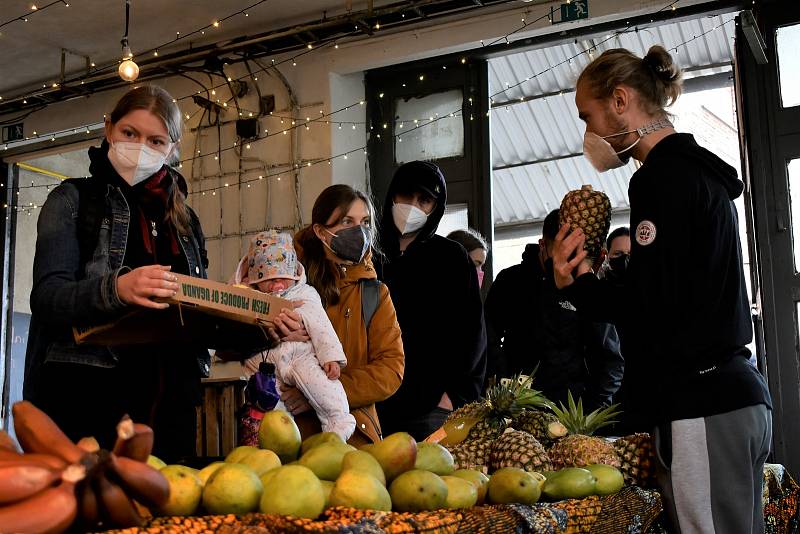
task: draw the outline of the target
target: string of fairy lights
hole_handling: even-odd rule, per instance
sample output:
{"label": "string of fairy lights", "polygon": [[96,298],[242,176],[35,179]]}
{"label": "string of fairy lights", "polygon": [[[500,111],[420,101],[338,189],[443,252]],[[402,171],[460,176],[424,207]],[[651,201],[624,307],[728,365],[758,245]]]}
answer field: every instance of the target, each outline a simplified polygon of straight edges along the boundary
{"label": "string of fairy lights", "polygon": [[25,23],[29,22],[29,17],[42,12],[54,6],[62,5],[67,8],[70,7],[70,3],[66,0],[55,0],[47,4],[39,6],[32,4],[29,11],[25,13],[2,22],[0,22],[0,29],[15,22],[21,22]]}
{"label": "string of fairy lights", "polygon": [[[317,51],[332,44],[335,49],[339,47],[338,43],[341,39],[358,34],[362,31],[356,26],[354,31],[345,35],[321,41],[316,47],[309,43],[306,48],[301,52],[278,61],[271,59],[271,63],[266,66],[260,66],[255,70],[248,69],[249,73],[236,78],[224,75],[225,81],[218,84],[172,99],[175,104],[206,92],[210,96],[215,96],[217,89],[229,87],[230,82],[250,79],[257,83],[259,73],[265,73],[272,69],[276,69],[281,65],[291,63],[294,68],[298,65],[297,60],[313,51]],[[24,140],[4,144],[4,150],[32,141],[49,139],[54,142],[58,137],[74,134],[84,130],[89,135],[93,129],[101,128],[102,124],[98,122],[79,127],[69,128],[58,131],[39,134],[35,131],[29,136],[25,136]],[[512,35],[545,18],[549,18],[549,14],[545,14],[540,17],[531,21],[527,21],[524,14],[522,18],[522,26],[514,30],[498,40],[507,40]],[[259,0],[258,2],[218,20],[224,21],[244,12],[269,0]],[[350,105],[317,118],[319,121],[342,111],[346,111],[355,106],[355,103]],[[186,34],[179,38],[184,38],[214,26],[213,23]],[[23,98],[23,103],[27,103],[27,98],[35,96],[34,93],[5,100],[9,102]],[[222,102],[217,98],[216,103],[221,104],[223,108],[228,108],[227,102]],[[343,124],[347,121],[332,121]],[[0,94],[0,104],[4,99]],[[248,115],[253,116],[254,112],[250,111]],[[466,58],[462,58],[462,63],[466,62]],[[43,84],[43,88],[48,88],[47,84]],[[157,54],[158,46],[154,50]],[[363,106],[363,101],[358,103]],[[54,88],[59,84],[53,84]],[[239,116],[243,116],[241,110]],[[66,86],[67,82],[62,85]]]}
{"label": "string of fairy lights", "polygon": [[[332,44],[337,48],[340,37],[329,39],[316,48],[309,44],[307,49],[302,52],[279,61],[272,59],[271,64],[265,67],[261,66],[255,71],[250,70],[248,74],[235,78],[229,76],[225,77],[225,81],[219,84],[204,88],[205,92],[211,96],[215,96],[217,89],[229,87],[230,82],[250,79],[257,83],[259,73],[266,72],[283,64],[291,62],[293,66],[297,66],[297,59],[313,50],[318,50]],[[103,123],[94,123],[74,128],[69,128],[54,132],[38,134],[35,130],[31,136],[26,136],[23,141],[4,143],[4,149],[33,140],[42,140],[49,139],[54,142],[58,137],[77,133],[84,129],[88,135],[92,130],[100,127]],[[487,44],[481,39],[482,46],[489,46],[504,41],[510,44],[509,37],[547,18],[552,24],[552,10],[548,10],[536,19],[526,19],[527,11],[522,15],[521,26]],[[356,104],[352,104],[326,114],[322,111],[320,117],[316,117],[313,122],[318,122],[339,113],[353,108]],[[223,21],[243,13],[268,0],[260,0],[250,6],[220,19]],[[172,99],[177,103],[194,97],[203,93],[203,89]],[[674,0],[652,14],[655,15],[668,9],[674,9],[679,0]],[[211,24],[185,35],[195,34],[215,25]],[[216,102],[224,108],[228,107],[227,102],[222,102],[217,97]],[[345,121],[334,120],[330,122],[345,124]],[[466,63],[467,57],[461,57],[461,63]],[[350,35],[357,33],[360,29],[357,27]],[[254,116],[256,112],[248,111],[250,117]],[[245,116],[241,110],[238,115]],[[0,102],[4,98],[0,96]],[[359,106],[364,104],[360,101]]]}
{"label": "string of fairy lights", "polygon": [[[205,36],[206,30],[221,28],[224,22],[239,16],[249,17],[251,11],[256,7],[270,0],[257,0],[257,1],[241,9],[222,17],[214,18],[212,22],[187,32],[176,31],[175,38],[143,51],[139,52],[138,57],[151,55],[155,57],[159,57],[159,51],[176,43],[197,35]],[[116,69],[121,60],[116,60],[100,66],[93,62],[90,63],[88,71],[84,74],[59,83],[43,84],[43,89],[50,87],[54,88],[65,87],[74,83],[82,84],[88,78],[109,70]],[[55,0],[48,4],[38,8],[34,3],[31,7],[31,11],[23,15],[8,20],[0,24],[0,28],[6,25],[19,21],[28,22],[28,16],[59,4],[69,8],[70,4],[65,0]],[[27,103],[27,98],[37,97],[37,91],[5,99],[6,103],[22,99],[23,103]],[[4,101],[4,97],[0,94],[0,102]]]}
{"label": "string of fairy lights", "polygon": [[[215,196],[217,191],[237,185],[241,185],[250,188],[253,183],[272,178],[280,180],[282,176],[296,172],[303,168],[326,163],[330,165],[335,160],[340,158],[345,160],[353,154],[361,152],[367,154],[366,145],[326,158],[319,158],[303,162],[297,162],[276,167],[291,167],[287,170],[261,174],[256,178],[241,181],[232,184],[226,181],[223,185],[193,192],[189,195],[199,195],[204,196],[208,194]],[[632,30],[621,30],[590,47],[579,52],[568,58],[514,84],[507,84],[505,88],[492,94],[491,99],[511,89],[542,75],[583,55],[595,52],[602,44],[615,38],[622,34]],[[420,123],[405,132],[394,134],[395,137],[409,133],[451,116],[449,114],[436,117],[430,117],[426,119],[414,121]],[[718,29],[733,20],[713,27],[679,44],[673,46],[669,49],[677,52],[679,48]],[[30,213],[30,210],[40,207],[30,203],[26,206],[21,206],[17,209]],[[196,155],[191,158],[186,158],[183,162],[198,159]],[[235,149],[234,145],[224,150]],[[470,115],[470,120],[474,120],[474,115]],[[214,151],[215,157],[219,151]],[[486,115],[490,115],[487,110]],[[25,186],[21,188],[29,188]]]}
{"label": "string of fairy lights", "polygon": [[[337,124],[340,130],[345,123],[355,129],[358,124],[369,124],[364,121],[348,121],[330,120],[331,116],[365,104],[363,100],[325,114],[321,109],[318,117],[299,118],[275,113],[261,117],[278,119],[283,123],[290,120],[292,124],[279,131],[271,132],[267,129],[256,138],[244,141],[238,141],[227,147],[220,147],[212,152],[204,153],[200,152],[182,160],[178,165],[213,155],[217,160],[223,151],[249,149],[254,143],[279,135],[286,135],[290,130],[302,128],[308,131],[313,124],[322,122],[326,125]],[[220,178],[220,185],[190,192],[196,196],[216,195],[218,191],[237,186],[249,188],[254,184],[262,181],[297,173],[302,169],[323,164],[329,164],[338,159],[347,160],[349,156],[362,152],[367,156],[367,146],[365,145],[328,157],[318,158],[271,166],[276,169],[285,169],[272,172],[261,172],[255,177],[234,182],[222,182],[222,176],[211,175],[204,178]],[[396,121],[394,133],[384,136],[388,138],[398,138],[398,142],[403,142],[401,137],[445,119],[459,117],[469,112],[469,121],[484,114],[472,109],[474,105],[470,97],[468,106],[450,113],[437,114],[429,117]],[[501,89],[490,96],[490,102],[496,97],[528,82],[556,68],[569,63],[585,54],[591,58],[601,45],[626,33],[646,29],[642,27],[631,28],[627,24],[625,29],[620,30],[587,48],[580,51],[558,63],[552,65],[513,84],[508,83]],[[677,52],[681,48],[731,22],[732,18],[676,45],[670,46],[669,50]],[[10,207],[28,214],[42,206],[30,202]],[[32,181],[31,186],[21,186],[17,189],[34,189],[43,187],[48,190],[58,184],[35,184]],[[653,14],[669,9],[674,9],[679,0],[674,0]],[[75,132],[84,129],[91,131],[93,124],[85,127],[66,129],[62,132]],[[389,124],[378,125],[377,139],[381,139],[380,130],[388,129]],[[523,20],[523,24],[530,25],[543,18],[550,18],[548,14],[532,21]],[[239,115],[255,113],[239,107]],[[259,170],[242,170],[242,174],[255,173]],[[409,129],[402,131],[404,123],[413,124]],[[464,57],[458,61],[465,63],[468,59]],[[424,81],[425,75],[421,74],[419,81]],[[374,130],[376,125],[372,125],[369,130]],[[59,132],[54,132],[50,135],[57,136]],[[491,109],[484,115],[490,116]]]}
{"label": "string of fairy lights", "polygon": [[[297,60],[308,53],[333,45],[337,50],[339,41],[355,35],[364,34],[364,29],[354,24],[354,30],[339,36],[321,40],[316,43],[308,42],[306,46],[306,50],[277,62],[273,58],[267,67],[260,67],[256,72],[241,76],[234,80],[239,81],[249,78],[258,79],[253,75],[284,64],[291,63],[293,67],[298,65]],[[222,17],[213,20],[213,22],[189,32],[182,33],[178,31],[175,38],[138,54],[140,56],[151,54],[158,56],[159,50],[191,36],[199,34],[205,35],[205,31],[214,28],[220,28],[223,22],[241,15],[248,17],[250,10],[270,0],[258,0],[246,7]],[[42,89],[55,88],[65,88],[75,83],[82,84],[85,79],[107,69],[116,68],[123,60],[116,60],[103,66],[97,66],[93,61],[90,65],[90,70],[86,74],[59,83],[55,82],[51,84],[43,83]],[[538,18],[531,20],[525,19],[530,11],[526,9],[521,18],[521,26],[487,44],[481,39],[481,46],[488,46],[504,41],[510,45],[510,37],[536,23],[547,19],[552,23],[552,7]],[[0,104],[22,100],[23,104],[27,104],[27,99],[36,96],[42,92],[38,90],[33,92],[8,98],[0,95]],[[227,77],[226,81],[209,88],[212,92],[234,81],[232,77]],[[197,92],[173,99],[177,102],[188,99],[202,91]],[[673,7],[681,0],[673,0],[666,8]],[[379,30],[381,26],[379,20],[371,30]],[[10,23],[22,19],[20,16],[5,22]],[[37,12],[36,5],[32,5],[32,12]],[[38,137],[47,137],[51,134],[43,134]],[[565,0],[568,5],[573,0]],[[52,2],[48,7],[60,2]],[[662,9],[653,14],[663,11]]]}

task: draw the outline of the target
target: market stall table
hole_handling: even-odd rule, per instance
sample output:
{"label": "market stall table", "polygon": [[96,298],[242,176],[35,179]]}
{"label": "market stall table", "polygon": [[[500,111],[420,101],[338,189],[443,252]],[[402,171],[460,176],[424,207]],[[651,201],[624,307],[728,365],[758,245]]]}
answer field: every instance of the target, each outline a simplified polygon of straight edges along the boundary
{"label": "market stall table", "polygon": [[[633,486],[625,488],[614,495],[531,505],[486,505],[464,510],[444,510],[411,514],[405,513],[366,511],[341,508],[327,509],[319,519],[314,520],[262,514],[155,518],[142,528],[109,531],[115,533],[143,534],[200,533],[212,532],[225,533],[289,534],[300,533],[397,534],[414,533],[437,534],[551,533],[556,534],[582,532],[604,534],[622,533],[664,534],[669,532],[665,527],[659,492]],[[798,503],[800,488],[781,464],[767,464],[764,470],[765,480],[764,497],[766,534],[786,534],[797,532],[799,522]]]}

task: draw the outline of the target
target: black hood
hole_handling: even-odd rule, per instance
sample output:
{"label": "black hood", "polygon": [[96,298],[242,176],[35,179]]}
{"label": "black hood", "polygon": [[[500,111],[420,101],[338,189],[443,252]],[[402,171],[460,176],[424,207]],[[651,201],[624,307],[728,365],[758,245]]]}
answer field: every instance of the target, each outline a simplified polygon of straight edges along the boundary
{"label": "black hood", "polygon": [[[119,175],[113,167],[108,158],[109,145],[107,140],[103,140],[102,144],[98,147],[90,147],[88,153],[90,160],[90,165],[89,170],[92,177],[102,180],[112,185],[125,188],[131,188]],[[172,167],[167,167],[169,173],[181,192],[188,198],[188,186],[184,177]]]}
{"label": "black hood", "polygon": [[447,194],[445,178],[439,167],[432,163],[420,161],[413,161],[400,166],[395,173],[388,190],[383,208],[380,234],[382,247],[388,252],[399,250],[399,232],[394,223],[392,212],[393,199],[396,194],[422,190],[432,195],[436,201],[436,206],[428,217],[425,225],[417,234],[415,241],[425,241],[434,235],[444,214],[447,200]]}
{"label": "black hood", "polygon": [[540,245],[537,243],[528,243],[525,247],[522,257],[521,265],[524,269],[526,273],[534,279],[542,278],[553,277],[552,268],[552,259],[548,259],[544,267],[540,258]]}
{"label": "black hood", "polygon": [[691,134],[681,133],[675,133],[664,138],[653,147],[647,157],[645,163],[657,165],[660,159],[670,157],[669,154],[679,153],[683,156],[692,160],[709,171],[708,176],[722,185],[727,192],[731,201],[737,198],[743,193],[744,184],[738,177],[736,169],[729,165],[716,155],[708,150],[699,146]]}
{"label": "black hood", "polygon": [[538,243],[530,243],[526,245],[522,255],[522,263],[528,264],[529,263],[535,263],[538,265],[540,264],[539,253],[540,247]]}

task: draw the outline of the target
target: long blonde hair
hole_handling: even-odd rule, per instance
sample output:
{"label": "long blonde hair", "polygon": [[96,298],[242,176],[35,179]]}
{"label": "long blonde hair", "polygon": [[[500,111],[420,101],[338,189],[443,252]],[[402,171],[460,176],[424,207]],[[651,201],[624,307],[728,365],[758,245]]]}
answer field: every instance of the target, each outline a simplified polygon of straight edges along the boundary
{"label": "long blonde hair", "polygon": [[[172,143],[179,143],[182,133],[182,122],[180,110],[173,98],[167,91],[160,87],[153,85],[143,85],[129,91],[121,97],[110,114],[110,121],[113,125],[130,112],[141,109],[148,111],[162,120],[167,130]],[[191,226],[191,220],[185,203],[186,199],[178,184],[174,184],[166,208],[166,216],[181,233],[189,233]],[[173,165],[178,161],[178,151],[176,147],[169,163]]]}

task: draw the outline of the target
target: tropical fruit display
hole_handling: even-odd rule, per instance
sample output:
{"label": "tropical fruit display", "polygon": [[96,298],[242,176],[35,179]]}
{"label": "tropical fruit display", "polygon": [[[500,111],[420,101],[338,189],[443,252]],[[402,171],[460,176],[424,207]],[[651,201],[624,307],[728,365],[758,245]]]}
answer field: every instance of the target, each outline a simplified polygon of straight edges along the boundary
{"label": "tropical fruit display", "polygon": [[590,259],[596,259],[604,245],[610,227],[611,217],[611,204],[609,199],[602,191],[594,191],[591,185],[582,185],[580,190],[571,191],[565,195],[560,206],[559,215],[559,227],[569,223],[572,230],[581,229],[586,237],[584,247]]}
{"label": "tropical fruit display", "polygon": [[486,397],[455,411],[445,424],[443,442],[416,442],[410,434],[401,431],[357,450],[333,434],[321,433],[303,440],[291,415],[278,411],[261,421],[259,447],[243,446],[233,449],[223,461],[211,462],[200,470],[181,465],[166,465],[152,454],[153,431],[125,417],[117,427],[117,440],[112,451],[105,450],[91,437],[72,443],[45,414],[26,402],[14,406],[15,430],[23,451],[19,452],[14,441],[0,431],[0,532],[63,532],[69,529],[92,531],[143,526],[146,519],[156,522],[165,516],[240,516],[253,512],[312,520],[339,509],[407,513],[416,513],[469,508],[486,504],[532,504],[542,499],[557,500],[604,496],[618,492],[626,485],[652,480],[652,443],[647,434],[633,434],[613,441],[590,435],[610,422],[617,413],[615,405],[584,415],[582,402],[569,396],[567,405],[556,406],[532,387],[532,377],[520,377],[491,386]]}
{"label": "tropical fruit display", "polygon": [[614,494],[630,479],[646,477],[651,464],[634,456],[649,449],[647,435],[631,435],[613,442],[588,435],[616,415],[613,407],[583,415],[582,400],[558,408],[531,387],[530,378],[493,385],[486,398],[456,411],[446,423],[448,445],[417,441],[402,431],[357,450],[333,435],[318,434],[302,442],[293,418],[280,412],[261,420],[260,445],[269,447],[238,446],[222,461],[213,462],[199,470],[180,465],[165,465],[152,454],[153,430],[125,418],[117,427],[118,438],[113,451],[103,451],[93,438],[72,443],[47,416],[28,403],[14,406],[17,436],[25,453],[18,453],[13,442],[0,434],[0,532],[62,532],[74,526],[84,530],[139,527],[147,516],[240,515],[255,512],[313,519],[330,507],[414,513],[445,509],[461,509],[483,504],[532,504],[543,498],[554,500]]}
{"label": "tropical fruit display", "polygon": [[13,441],[5,433],[0,441],[0,532],[39,533],[58,533],[66,531],[74,525],[81,530],[105,530],[117,527],[138,527],[144,523],[143,513],[166,505],[170,497],[170,484],[167,478],[149,463],[153,442],[153,431],[148,426],[134,422],[126,416],[117,426],[117,438],[112,451],[102,450],[94,437],[87,437],[74,444],[46,414],[27,401],[15,403],[12,409],[15,433],[23,452],[18,451]]}

